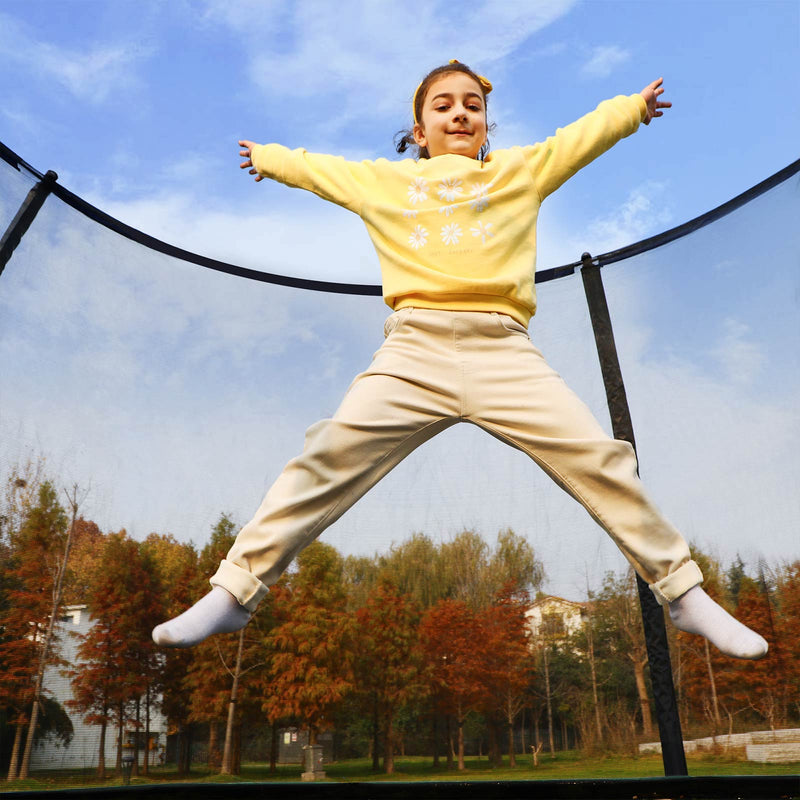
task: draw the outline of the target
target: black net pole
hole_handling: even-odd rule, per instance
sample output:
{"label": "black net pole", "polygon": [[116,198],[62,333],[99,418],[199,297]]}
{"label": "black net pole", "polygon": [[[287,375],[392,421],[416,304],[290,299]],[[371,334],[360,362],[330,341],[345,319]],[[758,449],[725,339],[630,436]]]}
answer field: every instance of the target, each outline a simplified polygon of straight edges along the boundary
{"label": "black net pole", "polygon": [[[672,673],[663,611],[645,581],[637,574],[637,584],[661,744],[665,775],[688,775]],[[597,347],[614,437],[629,442],[636,451],[632,422],[614,338],[609,310],[600,272],[600,264],[594,264],[589,253],[583,253],[581,273]]]}
{"label": "black net pole", "polygon": [[36,216],[53,187],[58,176],[54,171],[50,170],[42,178],[29,192],[11,223],[0,241],[0,276],[8,261]]}

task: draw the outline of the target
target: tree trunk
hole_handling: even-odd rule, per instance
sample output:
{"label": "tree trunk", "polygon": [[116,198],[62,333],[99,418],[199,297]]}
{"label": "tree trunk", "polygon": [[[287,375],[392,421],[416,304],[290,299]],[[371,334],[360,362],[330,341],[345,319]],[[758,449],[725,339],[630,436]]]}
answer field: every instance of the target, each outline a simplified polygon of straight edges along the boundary
{"label": "tree trunk", "polygon": [[135,706],[136,714],[136,723],[134,737],[134,746],[133,753],[134,759],[132,767],[132,775],[138,776],[139,770],[138,764],[139,762],[139,746],[140,714],[140,699],[137,697]]}
{"label": "tree trunk", "polygon": [[373,694],[372,734],[372,772],[380,772],[380,758],[379,749],[380,727],[378,710],[377,695]]}
{"label": "tree trunk", "polygon": [[393,721],[391,713],[387,714],[386,725],[384,749],[384,770],[385,774],[390,775],[394,773],[394,740]]}
{"label": "tree trunk", "polygon": [[209,723],[208,763],[208,766],[215,769],[221,767],[221,760],[219,757],[219,725],[218,721],[214,720]]}
{"label": "tree trunk", "polygon": [[463,734],[464,719],[459,715],[457,720],[458,750],[458,769],[461,771],[465,770],[464,753],[464,732]]}
{"label": "tree trunk", "polygon": [[516,767],[515,745],[514,736],[513,720],[509,720],[508,723],[509,751],[509,767]]}
{"label": "tree trunk", "polygon": [[543,650],[543,656],[545,680],[546,704],[548,722],[549,744],[551,758],[555,758],[554,735],[553,726],[552,702],[550,685],[549,662],[549,656],[546,644]]}
{"label": "tree trunk", "polygon": [[236,726],[234,733],[234,742],[232,762],[231,766],[232,774],[239,775],[241,771],[242,745],[242,723]]}
{"label": "tree trunk", "polygon": [[447,714],[446,719],[446,765],[448,770],[452,770],[454,766],[454,751],[452,737],[452,718],[450,714]]}
{"label": "tree trunk", "polygon": [[101,725],[100,741],[99,745],[98,758],[97,777],[101,779],[105,779],[105,749],[108,721],[107,712],[104,708],[104,712]]}
{"label": "tree trunk", "polygon": [[705,652],[705,657],[709,678],[712,702],[712,708],[715,726],[715,732],[722,724],[720,715],[714,675],[712,666],[708,640],[704,638]]}
{"label": "tree trunk", "polygon": [[145,710],[145,743],[144,766],[144,774],[145,776],[149,775],[149,766],[151,749],[150,734],[150,684],[148,683],[146,691]]}
{"label": "tree trunk", "polygon": [[602,729],[597,684],[596,667],[593,644],[592,621],[590,617],[586,627],[587,633],[588,649],[592,690],[595,724],[595,730],[598,743],[602,742]]}
{"label": "tree trunk", "polygon": [[122,774],[122,755],[124,736],[124,724],[125,720],[124,715],[124,707],[121,702],[118,707],[118,717],[119,723],[117,741],[117,747],[115,763],[115,772],[118,776]]}
{"label": "tree trunk", "polygon": [[241,666],[244,638],[244,627],[240,631],[232,686],[229,703],[222,762],[220,774],[232,774],[232,751],[233,743],[234,723],[238,693],[238,688],[241,671]]}
{"label": "tree trunk", "polygon": [[434,711],[432,719],[432,738],[433,760],[433,768],[436,769],[439,767],[438,732],[438,722],[439,718],[437,713]]}
{"label": "tree trunk", "polygon": [[648,697],[644,671],[647,661],[646,659],[632,658],[634,668],[635,680],[641,709],[643,729],[643,734],[647,737],[652,737],[652,721],[649,697]]}
{"label": "tree trunk", "polygon": [[23,732],[23,721],[19,720],[16,725],[16,730],[7,780],[10,782],[16,779]]}
{"label": "tree trunk", "polygon": [[274,774],[277,770],[278,751],[279,747],[278,736],[278,727],[276,722],[272,722],[271,727],[270,756],[270,766],[269,770],[271,774]]}

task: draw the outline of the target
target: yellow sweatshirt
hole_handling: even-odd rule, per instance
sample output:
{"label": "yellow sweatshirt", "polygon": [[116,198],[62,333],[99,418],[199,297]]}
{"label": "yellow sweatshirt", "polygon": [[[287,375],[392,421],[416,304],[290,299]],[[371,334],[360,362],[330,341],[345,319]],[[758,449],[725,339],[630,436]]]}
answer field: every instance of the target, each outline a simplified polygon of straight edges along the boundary
{"label": "yellow sweatshirt", "polygon": [[483,162],[460,155],[448,154],[420,160],[350,162],[340,157],[309,153],[302,149],[290,150],[278,144],[256,145],[252,150],[252,162],[258,173],[288,185],[308,190],[361,216],[379,256],[385,302],[395,310],[408,306],[452,310],[494,311],[507,314],[526,325],[536,309],[535,283],[536,224],[541,201],[580,169],[622,139],[636,131],[646,112],[645,100],[638,94],[615,97],[539,144],[491,152]]}

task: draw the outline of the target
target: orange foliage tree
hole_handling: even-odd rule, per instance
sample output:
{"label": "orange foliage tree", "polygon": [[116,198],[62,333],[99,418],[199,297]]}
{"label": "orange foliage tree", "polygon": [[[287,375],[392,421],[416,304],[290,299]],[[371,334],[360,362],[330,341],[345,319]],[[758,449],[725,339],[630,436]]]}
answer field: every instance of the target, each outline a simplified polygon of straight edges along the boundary
{"label": "orange foliage tree", "polygon": [[293,720],[309,729],[310,744],[315,743],[319,732],[330,725],[335,710],[352,687],[353,620],[347,609],[343,580],[343,562],[337,551],[327,544],[315,542],[298,555],[296,572],[284,578],[273,590],[275,625],[270,636],[273,650],[265,679],[266,694],[262,706],[270,721]]}
{"label": "orange foliage tree", "polygon": [[507,728],[510,767],[516,766],[514,735],[514,723],[527,701],[534,670],[534,659],[528,642],[529,630],[525,613],[530,606],[528,592],[516,592],[512,584],[508,584],[491,605],[481,613],[480,627],[484,642],[485,663],[483,680],[486,686],[484,710],[489,716],[499,715]]}
{"label": "orange foliage tree", "polygon": [[[394,724],[397,713],[404,706],[422,697],[426,690],[423,674],[423,656],[420,643],[418,626],[420,614],[416,604],[401,594],[389,580],[384,579],[368,598],[364,606],[357,611],[355,635],[357,639],[354,664],[356,690],[365,700],[363,707],[372,710],[376,720],[382,720],[383,735],[384,769],[387,775],[394,773],[394,749],[395,743]],[[377,757],[377,746],[373,755]]]}
{"label": "orange foliage tree", "polygon": [[101,726],[97,773],[102,777],[105,769],[105,734],[107,726],[113,721],[118,725],[116,768],[120,772],[123,741],[126,723],[131,724],[127,714],[156,680],[159,663],[150,635],[153,620],[162,616],[158,578],[147,551],[122,531],[107,536],[102,556],[92,580],[87,605],[93,624],[78,646],[77,653],[80,664],[68,672],[73,686],[73,700],[68,703],[84,714],[87,722]]}
{"label": "orange foliage tree", "polygon": [[439,699],[443,711],[454,719],[457,727],[457,747],[458,769],[465,770],[464,755],[464,724],[469,713],[477,709],[483,701],[487,642],[482,630],[480,616],[461,600],[442,600],[424,614],[421,624],[421,638],[432,683],[432,689]]}

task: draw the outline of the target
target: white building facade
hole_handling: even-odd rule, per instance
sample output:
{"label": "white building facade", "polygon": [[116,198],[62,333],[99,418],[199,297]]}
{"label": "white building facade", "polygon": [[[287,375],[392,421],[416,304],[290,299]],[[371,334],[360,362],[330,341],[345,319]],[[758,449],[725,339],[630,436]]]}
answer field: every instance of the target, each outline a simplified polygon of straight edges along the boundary
{"label": "white building facade", "polygon": [[[43,687],[50,696],[60,703],[72,722],[74,734],[69,746],[61,745],[51,737],[40,740],[33,750],[31,756],[31,770],[97,768],[101,729],[100,725],[89,725],[82,720],[84,715],[69,707],[66,702],[74,697],[69,678],[62,674],[68,669],[78,666],[77,650],[81,641],[80,636],[85,635],[92,626],[92,620],[85,605],[72,605],[64,608],[55,631],[58,637],[60,654],[68,666],[48,666],[44,676]],[[167,721],[153,706],[150,713],[150,764],[159,764],[166,740]],[[106,764],[113,766],[116,756],[118,729],[110,724],[106,731],[105,754]],[[132,745],[135,731],[131,720],[127,722],[123,743]],[[139,762],[144,764],[144,711],[141,722]],[[132,754],[134,749],[127,749]]]}

